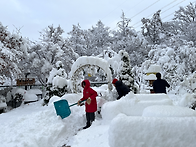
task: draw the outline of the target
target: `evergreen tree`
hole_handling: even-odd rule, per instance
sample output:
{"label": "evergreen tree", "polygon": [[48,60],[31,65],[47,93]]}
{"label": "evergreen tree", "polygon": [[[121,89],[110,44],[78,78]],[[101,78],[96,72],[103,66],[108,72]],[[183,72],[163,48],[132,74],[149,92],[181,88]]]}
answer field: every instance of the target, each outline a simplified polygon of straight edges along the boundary
{"label": "evergreen tree", "polygon": [[70,42],[71,47],[78,55],[82,56],[86,55],[86,50],[85,43],[86,45],[85,41],[86,43],[84,36],[84,32],[81,28],[79,24],[76,26],[77,25],[73,25],[72,30],[73,31],[71,31],[67,34],[71,36],[68,38],[69,44]]}
{"label": "evergreen tree", "polygon": [[160,44],[161,42],[161,35],[160,37],[162,30],[162,22],[160,16],[160,14],[161,10],[157,11],[153,16],[152,19],[148,19],[144,18],[141,20],[143,24],[142,29],[142,33],[146,38],[147,40],[153,44]]}
{"label": "evergreen tree", "polygon": [[105,27],[103,23],[99,20],[96,25],[96,27],[92,27],[92,28],[88,30],[90,35],[91,49],[90,53],[94,55],[97,55],[101,53],[106,49],[109,47],[110,43],[110,38],[111,38],[109,34],[110,33],[109,31],[109,27]]}
{"label": "evergreen tree", "polygon": [[115,51],[115,52],[119,52],[119,50],[124,50],[129,54],[130,58],[131,61],[130,61],[133,66],[138,65],[140,65],[147,57],[148,52],[150,49],[147,44],[147,42],[144,37],[135,31],[129,24],[131,20],[125,17],[125,15],[123,11],[121,18],[122,20],[119,22],[118,23],[119,30],[115,31],[112,31],[112,40],[111,49]]}
{"label": "evergreen tree", "polygon": [[119,74],[119,78],[118,76],[119,80],[120,80],[126,85],[135,93],[137,92],[137,90],[134,83],[134,78],[131,70],[130,60],[129,56],[127,52],[123,50],[121,50],[120,52],[119,50],[119,54],[120,56],[122,61],[121,62],[121,69]]}

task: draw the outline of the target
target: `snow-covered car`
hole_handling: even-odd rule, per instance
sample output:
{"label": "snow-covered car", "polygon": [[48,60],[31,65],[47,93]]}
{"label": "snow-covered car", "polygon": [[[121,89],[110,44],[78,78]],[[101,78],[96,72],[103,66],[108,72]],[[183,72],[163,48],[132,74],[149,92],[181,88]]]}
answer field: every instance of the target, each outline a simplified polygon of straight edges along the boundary
{"label": "snow-covered car", "polygon": [[0,95],[0,113],[5,112],[5,111],[7,107],[6,100],[4,96]]}

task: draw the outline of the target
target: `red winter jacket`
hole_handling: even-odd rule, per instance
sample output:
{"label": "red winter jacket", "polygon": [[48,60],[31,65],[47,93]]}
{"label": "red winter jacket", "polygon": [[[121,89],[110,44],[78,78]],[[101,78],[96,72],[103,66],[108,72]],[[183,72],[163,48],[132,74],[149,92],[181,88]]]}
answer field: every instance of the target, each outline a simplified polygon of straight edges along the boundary
{"label": "red winter jacket", "polygon": [[84,111],[89,112],[96,112],[97,110],[97,102],[96,100],[97,92],[90,87],[90,83],[89,80],[85,80],[82,82],[85,82],[85,86],[83,90],[83,98],[79,99],[82,101],[85,100],[89,98],[91,99],[91,102],[89,106],[87,103],[88,102],[85,102],[85,106],[86,110]]}

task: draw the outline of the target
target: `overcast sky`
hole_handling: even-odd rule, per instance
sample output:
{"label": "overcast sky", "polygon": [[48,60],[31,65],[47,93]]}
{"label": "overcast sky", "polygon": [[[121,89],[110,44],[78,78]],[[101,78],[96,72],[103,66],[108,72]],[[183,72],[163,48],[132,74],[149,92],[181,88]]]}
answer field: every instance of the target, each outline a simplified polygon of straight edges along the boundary
{"label": "overcast sky", "polygon": [[0,0],[0,22],[4,25],[2,26],[7,26],[9,31],[12,32],[17,29],[20,29],[23,37],[27,37],[32,40],[39,40],[40,32],[48,26],[53,24],[56,28],[59,24],[65,32],[64,35],[71,31],[73,25],[77,25],[79,23],[82,29],[89,29],[93,26],[100,20],[102,21],[104,25],[110,27],[111,30],[117,28],[116,24],[121,20],[122,11],[124,12],[126,17],[131,19],[130,27],[131,25],[137,30],[139,30],[141,25],[141,18],[151,18],[152,14],[160,9],[162,10],[161,17],[163,21],[169,21],[173,17],[173,13],[178,10],[180,6],[184,7],[191,2],[195,2],[195,0]]}

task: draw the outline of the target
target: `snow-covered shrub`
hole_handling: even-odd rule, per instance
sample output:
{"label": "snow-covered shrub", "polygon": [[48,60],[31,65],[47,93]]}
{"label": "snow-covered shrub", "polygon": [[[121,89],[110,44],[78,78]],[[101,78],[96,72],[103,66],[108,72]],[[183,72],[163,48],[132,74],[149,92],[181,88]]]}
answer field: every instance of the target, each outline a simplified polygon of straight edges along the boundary
{"label": "snow-covered shrub", "polygon": [[13,108],[17,108],[17,107],[21,106],[22,102],[23,104],[24,99],[24,95],[26,92],[26,90],[19,88],[14,88],[8,92],[6,97],[6,101],[7,105]]}
{"label": "snow-covered shrub", "polygon": [[63,65],[61,61],[59,61],[56,63],[56,67],[58,68],[53,68],[51,72],[50,73],[47,84],[47,88],[45,89],[49,92],[47,92],[45,97],[44,100],[45,103],[48,103],[50,98],[55,95],[56,96],[62,97],[64,94],[69,92],[69,88],[67,78],[66,80],[67,76],[67,75],[65,71],[62,67],[63,67]]}
{"label": "snow-covered shrub", "polygon": [[[193,80],[191,85],[187,83],[186,77],[194,72],[196,68],[196,48],[187,42],[185,45],[170,47],[165,46],[167,45],[159,45],[153,46],[148,55],[150,60],[146,60],[141,66],[140,68],[140,73],[144,73],[145,72],[141,70],[144,70],[144,66],[145,64],[145,68],[151,65],[151,64],[155,64],[159,65],[162,69],[162,78],[166,79],[170,85],[169,92],[175,93],[176,94],[180,92],[179,88],[181,90],[185,89],[187,93],[188,91],[192,92],[194,85]],[[186,88],[190,89],[187,91]]]}

